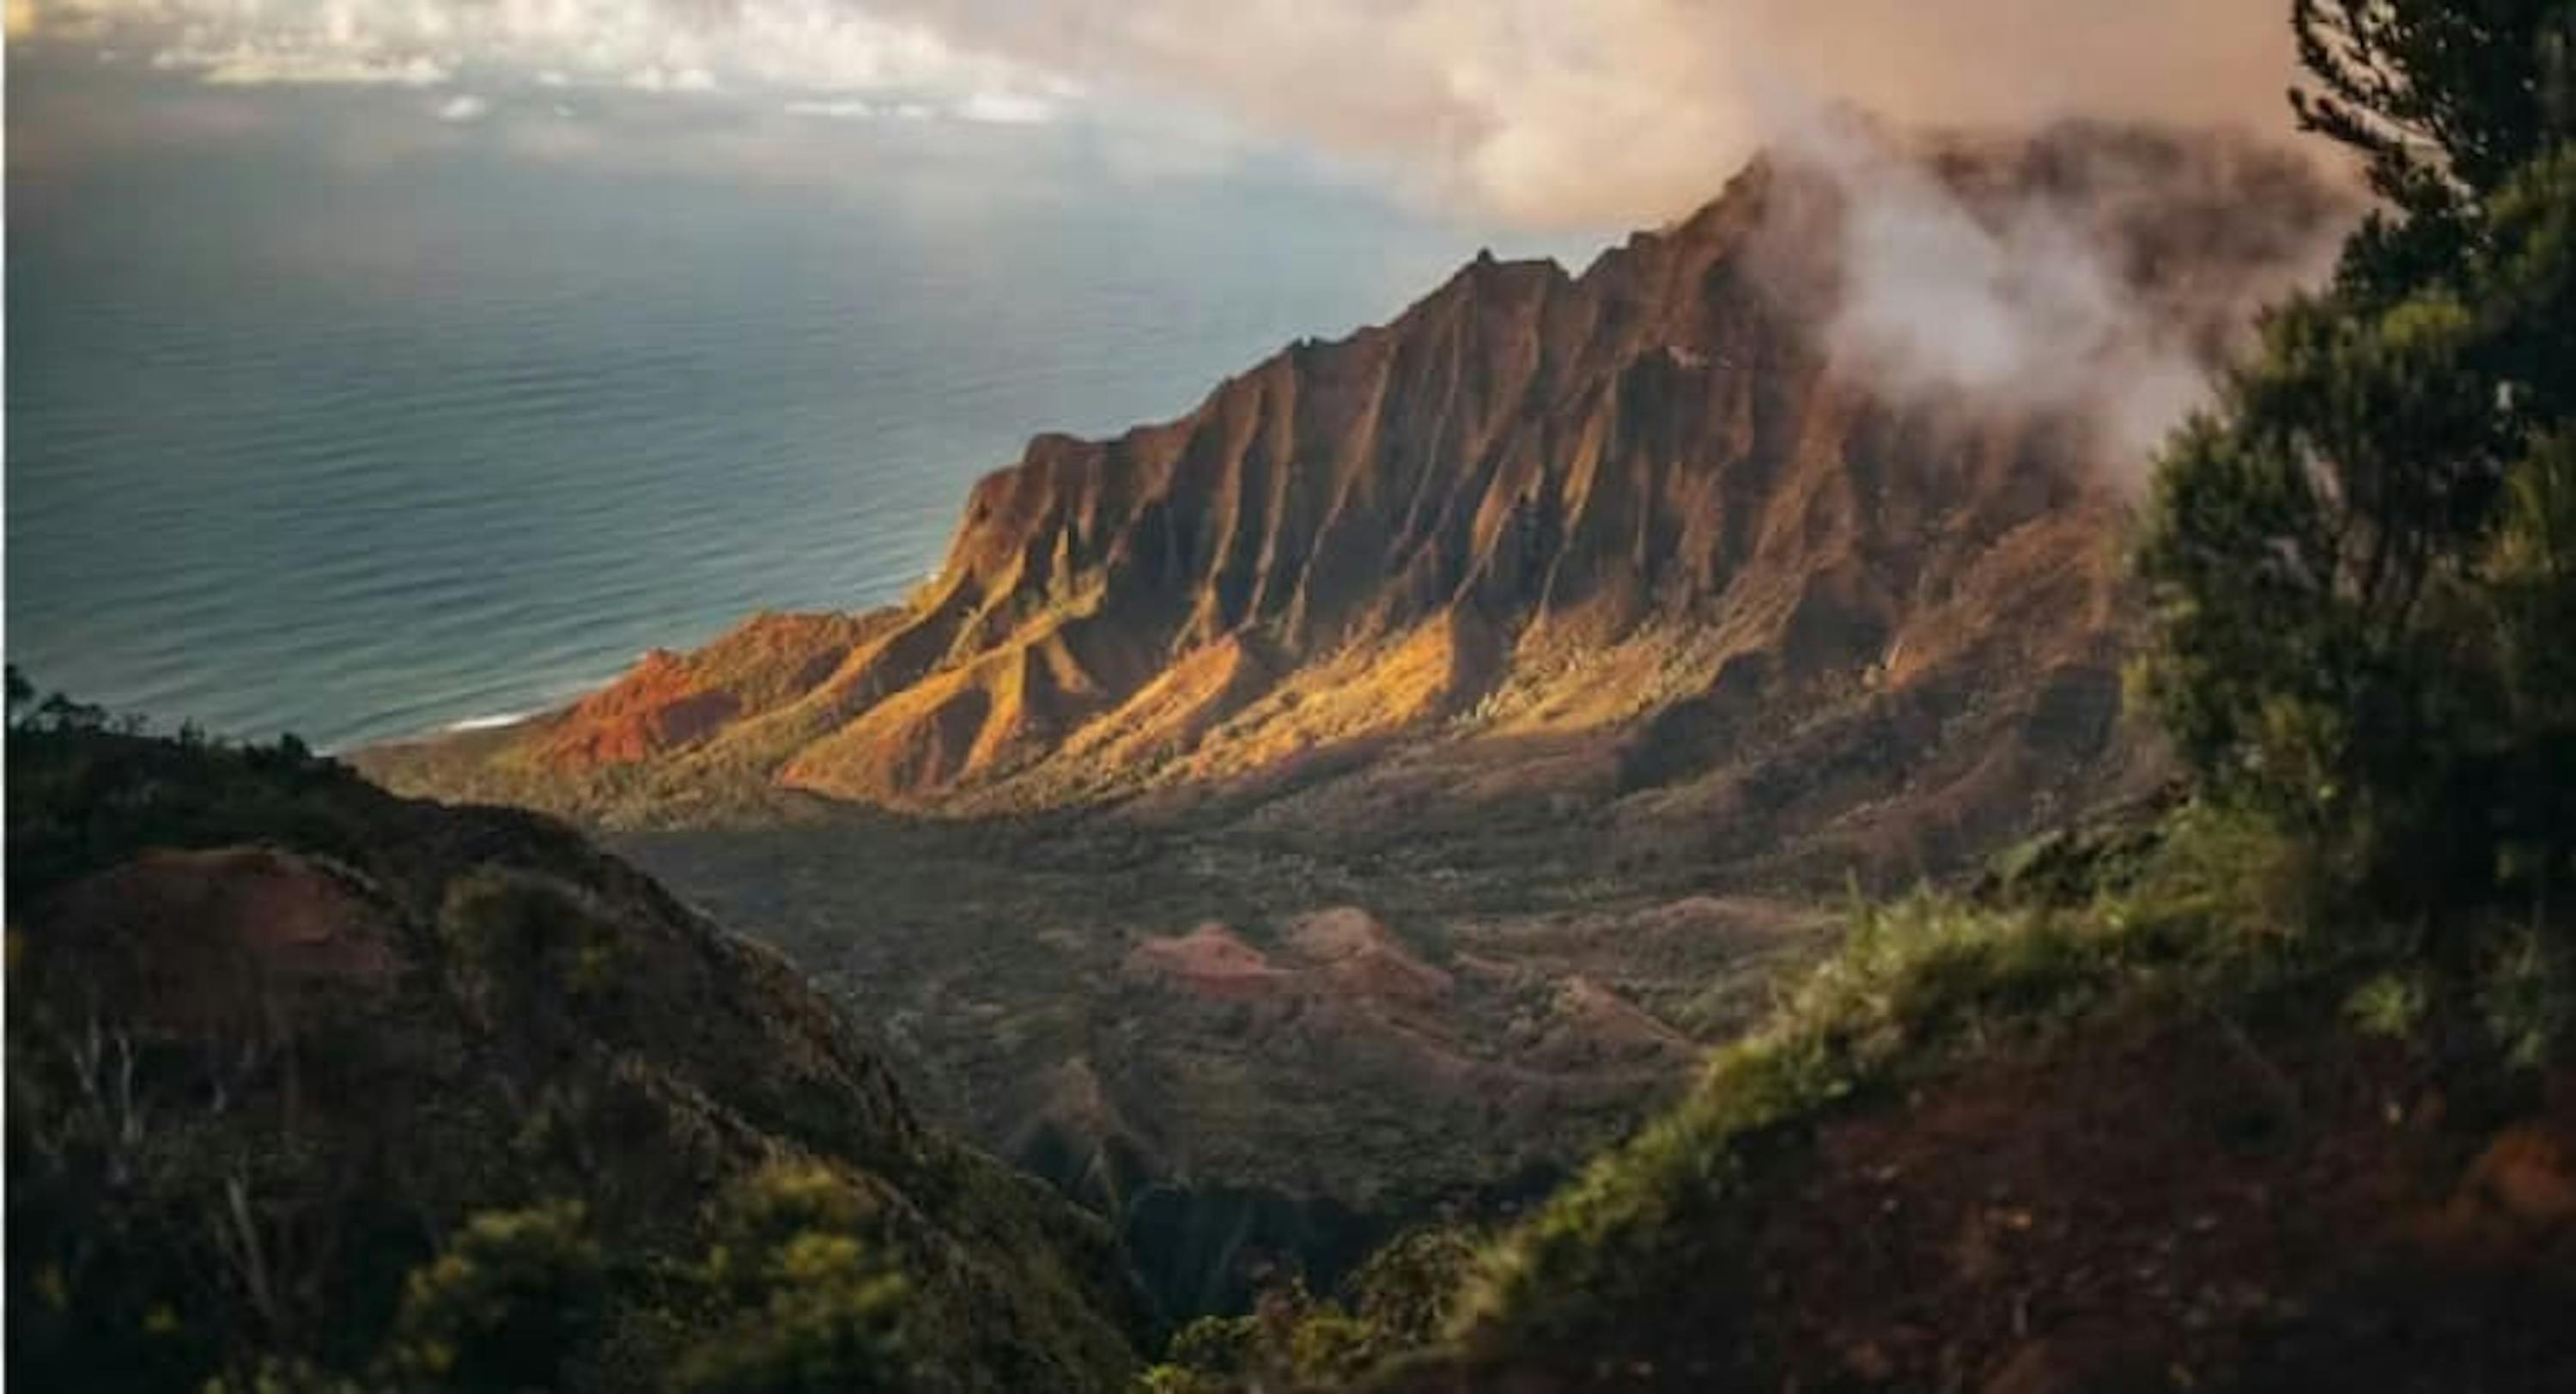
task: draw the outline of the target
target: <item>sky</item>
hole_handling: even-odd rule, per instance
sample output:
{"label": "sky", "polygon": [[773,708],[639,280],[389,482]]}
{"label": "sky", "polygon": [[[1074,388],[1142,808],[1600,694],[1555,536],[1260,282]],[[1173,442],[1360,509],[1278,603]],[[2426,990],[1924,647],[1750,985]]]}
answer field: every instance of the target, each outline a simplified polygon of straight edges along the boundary
{"label": "sky", "polygon": [[[204,99],[154,112],[159,135],[206,139],[261,114],[260,94],[298,88],[370,93],[385,113],[416,123],[415,143],[487,138],[529,158],[635,163],[779,159],[746,147],[743,121],[819,129],[891,121],[1021,132],[1077,127],[1132,178],[1187,178],[1285,152],[1417,198],[1531,230],[1652,225],[1688,212],[1753,153],[1833,109],[1857,108],[1905,125],[2014,126],[2063,117],[2147,119],[2285,132],[2283,92],[2293,72],[2285,3],[2245,0],[1237,0],[308,0],[5,0],[14,56],[145,70],[187,83]],[[42,130],[11,129],[13,160],[76,159],[85,141],[134,136],[139,115],[104,104],[49,108]]]}

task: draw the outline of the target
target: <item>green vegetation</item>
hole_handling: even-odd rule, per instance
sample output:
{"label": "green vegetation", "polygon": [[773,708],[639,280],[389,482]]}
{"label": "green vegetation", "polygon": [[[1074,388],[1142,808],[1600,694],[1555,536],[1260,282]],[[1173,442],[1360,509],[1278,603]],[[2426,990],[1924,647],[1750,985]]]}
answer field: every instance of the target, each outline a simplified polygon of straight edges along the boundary
{"label": "green vegetation", "polygon": [[487,1212],[471,1217],[434,1260],[410,1272],[385,1356],[379,1362],[399,1383],[426,1387],[501,1391],[547,1387],[560,1383],[567,1357],[589,1343],[599,1318],[603,1294],[602,1254],[586,1228],[583,1206],[576,1202],[558,1202],[522,1210]]}
{"label": "green vegetation", "polygon": [[2250,1010],[2265,994],[2299,996],[2324,976],[2352,974],[2347,945],[2306,935],[2271,906],[2297,897],[2288,847],[2249,822],[2190,807],[2171,815],[2144,840],[2127,827],[2100,836],[2126,846],[2098,870],[2107,889],[2071,896],[2061,881],[2042,898],[1982,904],[1927,890],[1893,903],[1857,905],[1844,946],[1788,991],[1768,1025],[1719,1053],[1685,1103],[1603,1158],[1483,1256],[1466,1307],[1465,1329],[1477,1339],[1532,1350],[1578,1340],[1607,1314],[1653,1301],[1658,1287],[1723,1251],[1727,1203],[1761,1164],[1790,1151],[1833,1111],[1883,1102],[1905,1086],[2007,1046],[2045,1043],[2140,1001],[2209,1014],[2215,1020]]}
{"label": "green vegetation", "polygon": [[911,1288],[907,1280],[862,1238],[871,1206],[861,1190],[830,1169],[807,1166],[771,1169],[738,1188],[719,1208],[714,1241],[696,1276],[724,1317],[682,1358],[675,1384],[693,1394],[764,1394],[909,1388],[918,1376],[903,1355],[903,1326]]}
{"label": "green vegetation", "polygon": [[[2330,890],[2301,846],[2261,820],[2207,803],[2049,839],[2061,873],[2020,882],[1999,873],[1977,899],[1927,890],[1891,903],[1857,903],[1844,945],[1785,991],[1768,1025],[1716,1054],[1686,1101],[1595,1162],[1536,1211],[1441,1268],[1400,1318],[1359,1303],[1313,1303],[1294,1287],[1273,1295],[1256,1316],[1198,1325],[1172,1344],[1155,1376],[1170,1390],[1329,1386],[1373,1376],[1397,1388],[1413,1364],[1462,1361],[1470,1382],[1522,1364],[1558,1370],[1630,1349],[1742,1346],[1764,1274],[1746,1271],[1744,1253],[1766,1204],[1814,1163],[1817,1139],[1837,1122],[1902,1111],[1921,1089],[1975,1076],[1997,1058],[2050,1059],[2121,1021],[2179,1021],[2218,1038],[2258,1076],[2273,1072],[2258,1041],[2342,1041],[2341,1051],[2392,1040],[2454,1088],[2528,1098],[2537,1085],[2531,1069],[2567,1060],[2576,1046],[2576,974],[2561,937],[2496,923],[2492,951],[2461,975],[2439,973],[2426,931],[2325,920],[2315,910]],[[1658,1331],[1678,1292],[1703,1327]],[[2019,849],[1997,865],[2030,865],[2033,849]],[[2086,867],[2080,882],[2063,874],[2063,862]]]}
{"label": "green vegetation", "polygon": [[922,1126],[848,1025],[771,953],[725,935],[565,827],[528,814],[400,801],[294,745],[243,747],[135,734],[67,702],[24,703],[8,735],[11,904],[7,1060],[9,1375],[40,1388],[405,1391],[1116,1388],[1126,1381],[1142,1308],[1107,1233],[1045,1190]]}
{"label": "green vegetation", "polygon": [[1142,1387],[1152,1394],[1208,1394],[1245,1385],[1286,1388],[1327,1386],[1359,1378],[1383,1362],[1439,1339],[1454,1318],[1459,1297],[1477,1251],[1473,1240],[1459,1229],[1436,1227],[1413,1230],[1389,1242],[1344,1281],[1339,1299],[1317,1300],[1296,1280],[1267,1292],[1256,1311],[1242,1316],[1201,1318],[1174,1334],[1163,1363],[1146,1371]]}
{"label": "green vegetation", "polygon": [[2576,516],[2576,149],[2569,148],[2570,8],[2555,2],[2327,4],[2299,0],[2305,55],[2321,91],[2300,104],[2310,126],[2362,152],[2389,208],[2353,238],[2332,287],[2279,308],[2260,356],[2232,376],[2218,410],[2186,428],[2165,456],[2139,548],[2139,569],[2153,591],[2156,635],[2141,665],[2142,686],[2208,796],[2257,810],[2305,838],[2371,904],[2427,908],[2500,897],[2544,900],[2576,862]]}

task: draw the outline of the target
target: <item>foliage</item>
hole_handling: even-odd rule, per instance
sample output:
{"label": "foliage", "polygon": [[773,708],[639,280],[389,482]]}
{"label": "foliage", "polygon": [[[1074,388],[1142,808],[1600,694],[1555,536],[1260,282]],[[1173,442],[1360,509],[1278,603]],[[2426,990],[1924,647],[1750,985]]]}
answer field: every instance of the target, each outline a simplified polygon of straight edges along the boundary
{"label": "foliage", "polygon": [[[560,824],[521,813],[401,801],[304,750],[149,736],[48,715],[23,696],[8,732],[11,909],[7,1069],[9,1372],[32,1387],[253,1391],[567,1389],[851,1387],[865,1369],[878,1386],[1112,1388],[1130,1372],[1133,1305],[1105,1233],[1052,1196],[919,1125],[845,1024],[779,960],[723,934]],[[102,874],[169,898],[161,916],[95,892]],[[780,1183],[779,1159],[796,1158],[830,1185]],[[277,905],[300,919],[285,940],[268,930]]]}
{"label": "foliage", "polygon": [[2576,968],[2562,939],[2526,925],[2497,938],[2488,948],[2474,991],[2489,1034],[2510,1064],[2521,1067],[2543,1066],[2562,1057],[2576,1027]]}
{"label": "foliage", "polygon": [[1174,1334],[1161,1364],[1146,1372],[1145,1388],[1158,1394],[1189,1394],[1230,1389],[1336,1385],[1355,1379],[1388,1359],[1435,1342],[1447,1329],[1478,1249],[1469,1235],[1451,1226],[1412,1229],[1390,1241],[1347,1277],[1334,1299],[1317,1299],[1296,1279],[1266,1291],[1250,1315],[1202,1317]]}
{"label": "foliage", "polygon": [[2570,9],[2558,0],[2293,0],[2293,19],[2301,60],[2315,86],[2292,94],[2302,125],[2363,154],[2379,192],[2411,211],[2421,211],[2445,191],[2474,192],[2493,188],[2541,153],[2552,132],[2568,130]]}
{"label": "foliage", "polygon": [[2230,377],[2217,412],[2190,423],[2162,459],[2137,558],[2154,601],[2155,639],[2139,670],[2143,691],[2208,792],[2276,820],[2308,841],[2331,874],[2388,904],[2430,906],[2457,895],[2539,894],[2576,865],[2576,696],[2566,639],[2576,607],[2576,150],[2558,148],[2569,6],[2520,0],[2463,5],[2301,0],[2302,45],[2323,89],[2301,103],[2308,124],[2364,151],[2401,217],[2374,223],[2351,242],[2335,286],[2282,307],[2267,325],[2263,354]]}
{"label": "foliage", "polygon": [[2342,1003],[2343,1030],[2422,1043],[2488,1080],[2565,1060],[2576,1039],[2576,969],[2561,937],[2535,925],[2506,929],[2479,911],[2486,956],[2472,979],[2441,974],[2431,935],[2340,920],[2307,843],[2272,820],[2224,803],[2197,800],[2158,814],[2152,825],[2074,831],[2007,853],[1974,901],[1928,890],[1891,903],[1855,903],[1845,941],[1784,994],[1763,1028],[1717,1053],[1690,1094],[1480,1253],[1450,1325],[1449,1342],[1481,1357],[1539,1360],[1602,1348],[1608,1322],[1627,1332],[1653,1320],[1672,1284],[1718,1285],[1741,1278],[1725,1262],[1744,1217],[1734,1202],[1799,1159],[1817,1127],[1851,1109],[1885,1107],[1917,1083],[1965,1069],[2005,1048],[2049,1051],[2122,1011],[2185,1015],[2234,1036],[2240,1020],[2334,1021],[2316,1003]]}
{"label": "foliage", "polygon": [[573,1011],[611,1003],[619,986],[625,955],[615,924],[556,879],[481,870],[451,882],[439,915],[439,928],[452,953],[460,990],[489,1021],[539,1026]]}
{"label": "foliage", "polygon": [[588,1232],[582,1204],[569,1200],[516,1211],[491,1211],[473,1217],[434,1260],[411,1273],[392,1332],[389,1364],[406,1382],[477,1394],[560,1388],[563,1368],[596,1332],[602,1300],[602,1253]]}
{"label": "foliage", "polygon": [[1717,1053],[1685,1101],[1609,1153],[1481,1255],[1452,1332],[1471,1343],[1534,1352],[1581,1349],[1586,1323],[1607,1312],[1653,1313],[1661,1286],[1714,1263],[1726,1246],[1725,1202],[1754,1168],[1834,1113],[2010,1041],[2045,1043],[2141,996],[2188,1002],[2207,1014],[2322,971],[2350,972],[2336,957],[2344,947],[2308,932],[2300,861],[2269,825],[2204,804],[2166,813],[2152,836],[2118,830],[2103,840],[2119,853],[2090,858],[2102,879],[2081,889],[2061,872],[2087,858],[2061,853],[2060,868],[2026,900],[2007,895],[1979,904],[1928,890],[1888,904],[1856,903],[1845,942],[1784,995],[1765,1027]]}
{"label": "foliage", "polygon": [[720,1202],[701,1278],[723,1314],[680,1360],[673,1387],[696,1394],[793,1394],[798,1391],[864,1391],[909,1387],[901,1324],[910,1287],[862,1234],[872,1208],[852,1182],[828,1168],[808,1164],[773,1167],[748,1177]]}
{"label": "foliage", "polygon": [[2400,1040],[2414,1039],[2422,1028],[2429,1005],[2429,987],[2420,975],[2391,971],[2366,979],[2346,1000],[2345,1011],[2357,1029],[2366,1034]]}

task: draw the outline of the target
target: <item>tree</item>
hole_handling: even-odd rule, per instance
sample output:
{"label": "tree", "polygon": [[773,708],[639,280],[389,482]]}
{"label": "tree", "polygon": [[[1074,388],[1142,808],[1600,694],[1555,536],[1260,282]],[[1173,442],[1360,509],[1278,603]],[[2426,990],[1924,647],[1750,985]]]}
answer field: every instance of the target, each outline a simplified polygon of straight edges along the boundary
{"label": "tree", "polygon": [[2412,216],[2475,199],[2503,185],[2567,129],[2571,22],[2567,0],[2293,0],[2292,20],[2302,65],[2315,85],[2290,94],[2301,126],[2359,151],[2378,192]]}
{"label": "tree", "polygon": [[602,1252],[589,1234],[583,1207],[576,1201],[475,1215],[432,1262],[411,1272],[395,1322],[388,1364],[407,1384],[444,1390],[508,1393],[561,1387],[564,1365],[586,1346],[600,1319],[603,1301]]}
{"label": "tree", "polygon": [[2576,595],[2576,157],[2567,153],[2559,90],[2576,5],[2567,0],[2294,0],[2303,57],[2321,89],[2295,98],[2304,124],[2362,152],[2390,207],[2351,240],[2333,287],[2275,312],[2260,356],[2227,382],[2218,409],[2185,427],[2161,461],[2138,553],[2153,598],[2154,640],[2142,667],[2146,693],[2207,791],[2268,812],[2313,839],[2370,889],[2426,902],[2546,880],[2576,840],[2576,701],[2566,653]]}
{"label": "tree", "polygon": [[865,1236],[874,1206],[852,1182],[826,1166],[811,1163],[774,1165],[735,1184],[715,1207],[710,1246],[700,1277],[722,1316],[678,1361],[673,1387],[696,1394],[849,1394],[910,1388],[914,1383],[901,1341],[911,1285]]}

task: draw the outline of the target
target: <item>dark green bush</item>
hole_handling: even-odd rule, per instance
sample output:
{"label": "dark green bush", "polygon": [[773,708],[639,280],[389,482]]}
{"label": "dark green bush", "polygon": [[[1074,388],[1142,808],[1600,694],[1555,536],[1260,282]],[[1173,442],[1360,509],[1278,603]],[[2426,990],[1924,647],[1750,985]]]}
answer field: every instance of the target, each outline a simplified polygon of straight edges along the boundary
{"label": "dark green bush", "polygon": [[2562,106],[2536,98],[2565,84],[2570,9],[2562,0],[2329,6],[2304,0],[2298,9],[2319,91],[2303,108],[2315,127],[2362,150],[2392,207],[2351,242],[2333,287],[2282,306],[2268,325],[2261,355],[2230,378],[2218,409],[2183,430],[2162,459],[2138,554],[2154,600],[2154,639],[2140,669],[2145,692],[2209,795],[2270,816],[2312,843],[2328,868],[2375,908],[2421,908],[2502,894],[2543,896],[2576,867],[2576,656],[2576,304],[2576,163]]}

